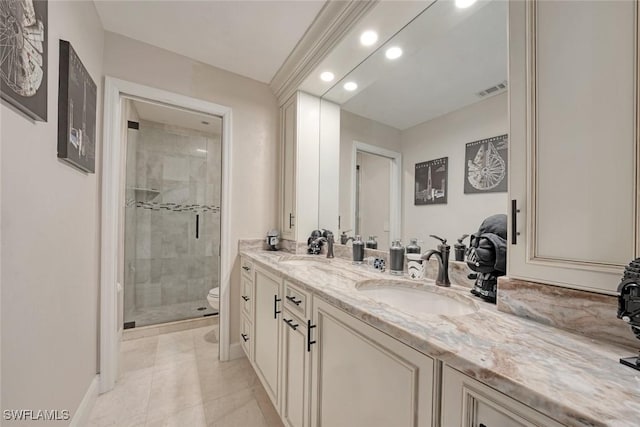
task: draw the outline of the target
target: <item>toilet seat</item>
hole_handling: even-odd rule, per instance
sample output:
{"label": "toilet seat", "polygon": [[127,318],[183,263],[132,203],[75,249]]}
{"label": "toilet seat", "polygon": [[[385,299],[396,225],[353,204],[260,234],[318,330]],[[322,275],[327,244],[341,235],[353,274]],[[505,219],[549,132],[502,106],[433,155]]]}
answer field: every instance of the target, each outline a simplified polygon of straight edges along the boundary
{"label": "toilet seat", "polygon": [[211,297],[215,298],[219,298],[219,287],[215,287],[217,288],[213,288],[209,291],[208,296]]}

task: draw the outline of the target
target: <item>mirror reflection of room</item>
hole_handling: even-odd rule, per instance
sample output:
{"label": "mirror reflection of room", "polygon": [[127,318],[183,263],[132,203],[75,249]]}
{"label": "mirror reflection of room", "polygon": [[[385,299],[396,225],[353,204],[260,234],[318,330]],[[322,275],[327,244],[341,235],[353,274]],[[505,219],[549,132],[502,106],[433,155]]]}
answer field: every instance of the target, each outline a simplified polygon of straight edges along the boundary
{"label": "mirror reflection of room", "polygon": [[[364,240],[377,235],[378,249],[387,250],[393,240],[400,239],[405,246],[415,237],[423,249],[435,248],[438,242],[428,236],[434,234],[447,239],[451,245],[464,235],[476,232],[483,220],[495,214],[507,214],[508,127],[507,82],[507,53],[506,2],[488,1],[462,13],[449,2],[436,2],[327,92],[324,99],[340,104],[340,229],[350,235],[361,235]],[[389,206],[393,207],[392,176],[383,157],[357,151],[356,163],[352,158],[354,145],[360,143],[396,152],[403,158],[398,218],[391,222]],[[388,50],[402,45],[400,56],[393,59]],[[355,174],[358,186],[356,193],[349,187]],[[359,86],[353,91],[347,83],[356,81]]]}

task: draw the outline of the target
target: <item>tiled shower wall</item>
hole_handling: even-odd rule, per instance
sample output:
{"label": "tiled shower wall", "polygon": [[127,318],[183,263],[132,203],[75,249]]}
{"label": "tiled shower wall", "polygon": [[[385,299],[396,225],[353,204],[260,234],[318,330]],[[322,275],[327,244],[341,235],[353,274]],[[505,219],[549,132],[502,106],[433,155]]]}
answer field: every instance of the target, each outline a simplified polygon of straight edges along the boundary
{"label": "tiled shower wall", "polygon": [[[125,321],[135,320],[136,311],[147,308],[190,302],[200,302],[205,306],[208,290],[218,286],[220,227],[220,186],[221,144],[220,137],[186,129],[140,120],[139,130],[129,130],[129,135],[134,132],[135,148],[127,152],[127,202],[125,224],[125,247],[125,273],[125,295]],[[199,235],[196,239],[196,215],[199,215]],[[151,198],[146,190],[158,191],[158,195]],[[127,249],[135,252],[135,257],[127,253]],[[195,309],[195,303],[193,317],[199,314]]]}

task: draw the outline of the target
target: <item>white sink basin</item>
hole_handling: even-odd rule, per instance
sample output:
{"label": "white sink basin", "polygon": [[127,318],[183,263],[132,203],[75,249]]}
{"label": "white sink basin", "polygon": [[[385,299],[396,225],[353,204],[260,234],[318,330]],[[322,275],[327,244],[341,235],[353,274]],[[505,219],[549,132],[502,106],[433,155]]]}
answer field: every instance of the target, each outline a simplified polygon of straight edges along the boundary
{"label": "white sink basin", "polygon": [[404,282],[388,280],[371,280],[358,283],[357,289],[369,298],[414,316],[437,315],[459,316],[473,313],[478,310],[478,306],[471,299],[456,294],[446,295],[446,290],[436,289],[434,285],[421,286],[417,287]]}
{"label": "white sink basin", "polygon": [[286,255],[279,258],[277,262],[289,265],[310,266],[321,265],[325,265],[330,262],[330,259],[325,258],[320,255],[318,256],[310,255],[306,256],[302,255]]}

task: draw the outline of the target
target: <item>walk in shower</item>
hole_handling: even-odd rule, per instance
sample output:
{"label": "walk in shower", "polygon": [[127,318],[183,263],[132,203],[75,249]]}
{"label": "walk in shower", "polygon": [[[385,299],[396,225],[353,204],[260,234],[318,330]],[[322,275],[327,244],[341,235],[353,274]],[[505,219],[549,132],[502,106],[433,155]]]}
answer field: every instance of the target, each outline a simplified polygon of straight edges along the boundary
{"label": "walk in shower", "polygon": [[219,287],[221,159],[221,119],[140,101],[127,100],[125,106],[127,130],[124,250],[124,328],[143,326],[218,314],[207,301],[209,290]]}

